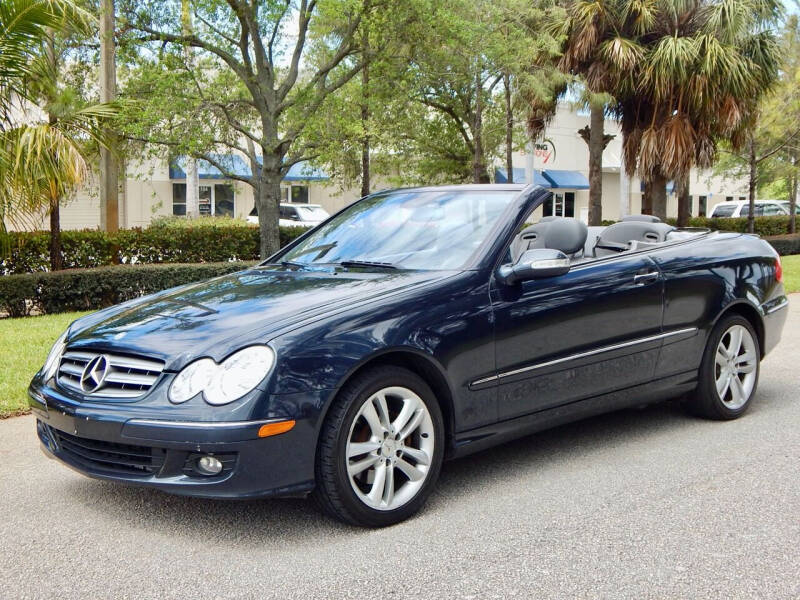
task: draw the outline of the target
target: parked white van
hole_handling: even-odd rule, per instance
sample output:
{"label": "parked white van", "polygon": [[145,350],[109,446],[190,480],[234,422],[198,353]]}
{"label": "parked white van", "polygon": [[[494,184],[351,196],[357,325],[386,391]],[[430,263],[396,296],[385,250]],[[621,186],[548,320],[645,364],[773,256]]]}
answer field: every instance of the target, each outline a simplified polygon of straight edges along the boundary
{"label": "parked white van", "polygon": [[[749,216],[749,201],[727,201],[716,204],[708,216],[714,218],[727,217],[732,218]],[[755,205],[754,216],[770,216],[789,215],[788,207],[785,207],[783,202],[770,200],[756,200]]]}

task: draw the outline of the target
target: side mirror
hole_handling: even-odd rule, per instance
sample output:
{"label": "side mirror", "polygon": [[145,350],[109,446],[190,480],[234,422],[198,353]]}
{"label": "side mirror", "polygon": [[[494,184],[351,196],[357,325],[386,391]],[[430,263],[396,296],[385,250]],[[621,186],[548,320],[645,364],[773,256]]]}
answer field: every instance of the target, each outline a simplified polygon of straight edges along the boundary
{"label": "side mirror", "polygon": [[502,265],[498,270],[498,278],[507,285],[512,285],[518,282],[536,279],[552,277],[566,274],[570,268],[570,259],[562,252],[558,250],[540,248],[525,251],[515,264]]}

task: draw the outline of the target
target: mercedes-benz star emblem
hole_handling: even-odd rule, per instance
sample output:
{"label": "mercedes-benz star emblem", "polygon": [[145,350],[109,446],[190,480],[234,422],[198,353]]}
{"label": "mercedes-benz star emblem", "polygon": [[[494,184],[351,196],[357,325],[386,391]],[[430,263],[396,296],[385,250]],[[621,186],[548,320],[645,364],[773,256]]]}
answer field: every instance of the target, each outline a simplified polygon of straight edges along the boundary
{"label": "mercedes-benz star emblem", "polygon": [[87,393],[92,393],[98,390],[102,385],[109,369],[109,362],[105,355],[99,355],[92,359],[85,367],[81,375],[80,384],[82,390]]}

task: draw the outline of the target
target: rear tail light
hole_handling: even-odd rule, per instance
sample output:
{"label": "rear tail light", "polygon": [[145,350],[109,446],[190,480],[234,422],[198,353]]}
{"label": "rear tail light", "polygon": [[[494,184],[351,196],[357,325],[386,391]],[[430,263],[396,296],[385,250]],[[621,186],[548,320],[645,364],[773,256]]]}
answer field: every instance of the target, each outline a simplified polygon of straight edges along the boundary
{"label": "rear tail light", "polygon": [[781,261],[779,256],[774,260],[776,260],[775,265],[775,277],[777,282],[782,282],[782,278],[783,274]]}

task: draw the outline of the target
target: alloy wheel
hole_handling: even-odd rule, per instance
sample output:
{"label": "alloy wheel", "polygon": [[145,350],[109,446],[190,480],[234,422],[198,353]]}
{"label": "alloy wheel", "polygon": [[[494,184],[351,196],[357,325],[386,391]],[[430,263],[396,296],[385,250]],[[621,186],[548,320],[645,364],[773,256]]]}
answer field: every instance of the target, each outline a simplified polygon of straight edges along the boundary
{"label": "alloy wheel", "polygon": [[349,481],[357,497],[366,505],[377,510],[387,511],[400,508],[414,498],[424,485],[431,467],[436,442],[434,425],[428,408],[420,396],[407,388],[394,386],[382,389],[368,397],[358,411],[350,427],[346,449],[346,464]]}
{"label": "alloy wheel", "polygon": [[752,393],[755,385],[757,376],[758,354],[755,342],[749,330],[742,325],[734,324],[721,336],[715,355],[715,381],[717,394],[725,406],[732,410],[737,410],[746,404]]}

